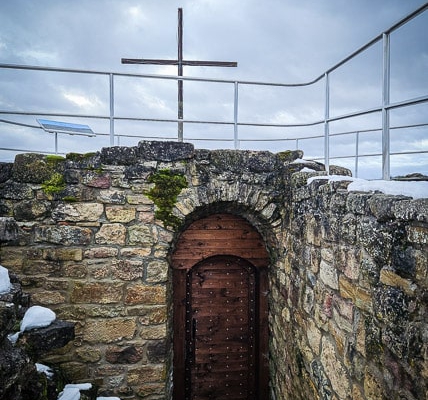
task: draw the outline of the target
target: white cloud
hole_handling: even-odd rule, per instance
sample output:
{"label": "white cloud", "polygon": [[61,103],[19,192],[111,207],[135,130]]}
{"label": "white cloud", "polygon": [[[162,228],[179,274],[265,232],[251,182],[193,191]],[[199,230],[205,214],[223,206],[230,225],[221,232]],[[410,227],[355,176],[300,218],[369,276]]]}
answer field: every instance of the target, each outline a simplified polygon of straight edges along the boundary
{"label": "white cloud", "polygon": [[64,98],[73,104],[76,105],[81,108],[92,109],[100,107],[103,105],[101,100],[96,97],[98,96],[91,96],[89,97],[81,94],[64,92],[63,95]]}
{"label": "white cloud", "polygon": [[17,52],[18,57],[25,63],[37,65],[55,65],[58,61],[58,55],[56,52],[40,50],[28,48],[24,50]]}
{"label": "white cloud", "polygon": [[[321,2],[310,0],[185,0],[123,0],[119,2],[104,0],[61,2],[54,0],[16,0],[0,2],[0,62],[137,73],[176,75],[176,66],[121,65],[120,58],[175,58],[177,54],[177,8],[182,6],[184,17],[184,58],[190,59],[238,61],[238,68],[184,67],[185,76],[294,83],[311,80],[406,14],[423,4],[426,0],[390,0],[386,2],[367,0],[332,0]],[[34,110],[73,112],[87,109],[108,115],[108,78],[82,80],[78,74],[62,83],[55,74],[36,73],[35,78],[20,71],[13,80],[11,71],[0,69],[0,103],[3,107]],[[290,123],[307,122],[323,118],[324,87],[321,81],[317,91],[280,90],[239,86],[239,118],[241,122],[267,122]],[[177,110],[176,82],[145,79],[132,82],[126,78],[115,78],[115,111],[118,116],[141,116],[149,118],[175,118]],[[380,100],[381,86],[375,87],[381,73],[381,62],[375,66],[370,57],[361,70],[361,80],[350,70],[335,88],[337,80],[332,76],[332,99],[331,116],[351,111],[363,103],[372,106]],[[233,116],[233,85],[201,85],[185,82],[184,100],[185,117],[198,119],[200,114],[211,120],[230,120]],[[392,69],[392,93],[416,93],[427,86],[413,83],[414,74],[405,71],[416,71],[421,77],[428,62],[426,37],[417,36],[405,46],[406,54],[417,48],[421,55],[419,59],[401,56],[401,47],[393,45],[394,60],[404,67]],[[252,128],[240,126],[242,136],[283,137],[302,130]],[[362,129],[380,123],[373,116],[363,121],[341,121],[330,125],[331,131]],[[420,111],[403,110],[404,116],[393,110],[391,120],[422,122],[419,115],[427,115],[420,105]],[[419,137],[414,142],[426,149],[426,140]],[[420,30],[418,22],[410,33],[410,38]],[[322,125],[306,131],[323,133]],[[373,142],[370,136],[364,146],[368,148]],[[226,130],[230,127],[216,126],[217,131]],[[374,60],[381,61],[381,46],[380,51]],[[251,146],[261,148],[262,144],[255,142]],[[301,145],[310,148],[306,141]],[[229,109],[222,104],[231,104]]]}

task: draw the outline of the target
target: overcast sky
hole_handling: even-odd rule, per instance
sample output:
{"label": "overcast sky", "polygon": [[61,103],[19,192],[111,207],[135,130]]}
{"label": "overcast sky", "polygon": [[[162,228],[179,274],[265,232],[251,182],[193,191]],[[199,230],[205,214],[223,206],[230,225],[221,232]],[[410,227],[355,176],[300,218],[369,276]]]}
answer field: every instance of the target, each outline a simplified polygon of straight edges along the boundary
{"label": "overcast sky", "polygon": [[[0,63],[44,66],[119,72],[176,75],[176,67],[140,65],[121,65],[121,58],[160,58],[173,59],[177,57],[177,8],[183,8],[184,34],[184,59],[192,60],[237,61],[238,68],[184,67],[184,76],[240,80],[291,83],[310,81],[407,14],[427,2],[421,0],[117,0],[16,0],[0,2]],[[37,125],[35,118],[49,112],[80,113],[92,115],[109,115],[108,77],[37,73],[0,69],[0,110],[28,110],[42,113],[25,118],[3,114],[0,118]],[[323,82],[310,89],[287,89],[239,86],[239,118],[241,122],[296,123],[323,119]],[[392,36],[391,43],[392,70],[391,101],[427,95],[428,47],[426,38],[427,12],[403,30],[403,38]],[[337,115],[381,104],[381,47],[379,43],[343,71],[331,77],[331,114]],[[115,112],[116,116],[175,119],[177,111],[176,97],[177,85],[175,81],[115,79]],[[233,85],[184,82],[185,119],[233,121]],[[323,134],[322,125],[310,129],[256,128],[240,127],[241,148],[264,149],[278,151],[294,148],[296,142],[246,142],[253,138],[293,138],[297,135]],[[0,122],[0,147],[54,151],[53,137],[38,130]],[[132,125],[117,120],[114,131],[121,134],[174,137],[177,125],[169,123]],[[81,138],[59,136],[60,151],[90,151],[109,145],[109,137]],[[416,127],[411,139],[400,140],[409,133],[401,131],[392,142],[392,152],[407,146],[404,150],[428,149],[428,130]],[[185,124],[185,140],[206,135],[230,140],[234,136],[232,127]],[[411,162],[409,168],[394,167],[392,173],[428,172],[428,156],[420,155],[394,159],[394,165]],[[412,113],[402,112],[390,116],[394,124],[427,122],[428,107],[425,103]],[[363,120],[331,124],[332,132],[379,127],[379,114]],[[331,143],[333,156],[341,156],[355,151],[354,137],[338,137]],[[380,152],[380,133],[363,134],[359,151]],[[98,133],[109,133],[108,120],[53,118],[71,122],[88,124]],[[322,139],[316,139],[311,146],[307,140],[297,145],[313,157],[322,156]],[[194,142],[197,147],[233,148],[233,141],[219,143]],[[379,157],[371,157],[359,166],[360,175],[379,162]],[[120,145],[135,145],[139,140],[135,138],[121,138]],[[0,161],[13,159],[15,153],[0,151]],[[348,166],[353,167],[353,161],[342,160]]]}

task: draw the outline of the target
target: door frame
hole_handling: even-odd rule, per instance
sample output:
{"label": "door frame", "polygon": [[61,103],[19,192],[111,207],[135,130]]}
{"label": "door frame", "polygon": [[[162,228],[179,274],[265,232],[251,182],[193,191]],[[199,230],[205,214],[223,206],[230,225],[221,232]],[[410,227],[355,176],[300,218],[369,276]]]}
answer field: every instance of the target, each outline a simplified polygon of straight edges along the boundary
{"label": "door frame", "polygon": [[[242,258],[254,266],[256,274],[256,308],[258,312],[256,327],[258,332],[258,336],[256,352],[257,363],[256,374],[256,387],[258,387],[258,400],[268,399],[269,393],[269,338],[268,315],[268,294],[269,288],[268,275],[269,257],[262,238],[256,229],[244,219],[235,215],[223,214],[216,214],[194,222],[204,226],[199,221],[204,220],[210,221],[214,218],[217,218],[216,222],[221,226],[221,221],[227,219],[242,224],[246,231],[251,230],[252,235],[251,244],[253,248],[255,235],[260,243],[256,247],[260,249],[257,255],[248,256],[245,245],[238,245],[234,248],[219,245],[218,249],[211,249],[208,253],[203,245],[199,248],[204,249],[199,256],[193,252],[192,261],[184,263],[181,259],[175,258],[173,254],[179,253],[180,249],[186,248],[186,229],[180,236],[171,259],[173,288],[173,400],[182,400],[185,392],[186,364],[186,302],[189,295],[187,291],[187,277],[190,270],[201,261],[214,256],[228,255]],[[246,239],[242,237],[241,243],[245,243]],[[193,229],[191,224],[187,229]]]}

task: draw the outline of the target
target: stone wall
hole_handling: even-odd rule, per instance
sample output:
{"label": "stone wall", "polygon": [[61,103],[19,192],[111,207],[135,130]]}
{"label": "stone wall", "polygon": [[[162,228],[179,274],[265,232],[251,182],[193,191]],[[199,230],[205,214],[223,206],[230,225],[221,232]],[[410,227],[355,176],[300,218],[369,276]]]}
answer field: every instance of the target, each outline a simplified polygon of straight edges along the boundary
{"label": "stone wall", "polygon": [[318,179],[306,186],[308,173],[293,174],[291,216],[286,232],[284,244],[287,253],[284,263],[272,270],[271,349],[273,391],[276,399],[406,399],[411,400],[428,398],[428,315],[427,310],[428,266],[428,201],[376,194],[347,192],[347,182],[330,182]]}
{"label": "stone wall", "polygon": [[[1,264],[18,274],[26,291],[30,292],[34,303],[51,307],[61,319],[75,322],[76,340],[65,349],[49,354],[44,361],[60,365],[73,381],[89,380],[101,387],[100,393],[128,399],[170,399],[172,371],[171,275],[169,258],[180,235],[193,221],[217,212],[229,212],[246,218],[262,235],[271,258],[270,275],[270,329],[271,397],[277,399],[381,399],[397,392],[396,398],[423,399],[427,390],[427,280],[428,202],[365,193],[347,193],[346,184],[318,181],[306,186],[307,173],[299,172],[305,165],[321,172],[323,165],[292,162],[303,155],[299,152],[272,154],[268,152],[195,150],[186,143],[142,142],[136,147],[102,149],[99,153],[84,155],[69,154],[66,159],[29,154],[17,156],[14,164],[0,164],[0,216]],[[176,180],[181,183],[175,200]],[[347,174],[343,169],[336,168],[333,172]]]}

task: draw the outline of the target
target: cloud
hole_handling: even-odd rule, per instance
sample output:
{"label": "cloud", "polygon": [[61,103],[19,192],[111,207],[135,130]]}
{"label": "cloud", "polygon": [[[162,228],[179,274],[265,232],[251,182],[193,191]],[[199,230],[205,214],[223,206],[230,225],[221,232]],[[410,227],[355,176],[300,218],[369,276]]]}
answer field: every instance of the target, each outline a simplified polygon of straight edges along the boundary
{"label": "cloud", "polygon": [[[177,67],[141,65],[121,65],[121,57],[175,59],[177,55],[177,8],[182,6],[184,15],[184,58],[199,60],[238,61],[238,68],[185,67],[184,75],[224,79],[295,83],[311,80],[406,14],[425,2],[421,0],[392,0],[384,1],[362,0],[334,0],[324,1],[302,0],[128,0],[59,1],[55,0],[16,0],[0,2],[0,63],[18,63],[120,72],[176,75]],[[83,75],[50,74],[0,69],[0,108],[91,114],[98,113],[109,116],[109,76],[87,77]],[[279,88],[239,86],[239,118],[241,122],[309,122],[324,117],[324,83],[320,82],[312,88]],[[391,38],[393,68],[391,72],[391,97],[393,101],[424,94],[428,85],[428,43],[420,38],[428,22],[428,13]],[[379,104],[381,97],[382,45],[376,45],[367,56],[357,60],[351,66],[331,75],[331,116]],[[177,118],[177,81],[115,77],[114,90],[116,116],[136,116],[142,118]],[[184,82],[185,118],[233,121],[234,84],[204,84],[196,82]],[[323,126],[291,129],[239,127],[239,136],[246,139],[293,137],[298,134],[306,135],[323,134]],[[330,124],[331,132],[379,127],[379,114]],[[176,134],[176,124],[138,125],[116,121],[119,132],[156,132],[167,135]],[[427,105],[391,112],[392,124],[423,122],[427,111]],[[233,126],[221,125],[212,127],[187,124],[185,128],[189,135],[207,133],[220,137],[233,137]],[[253,148],[284,149],[295,145],[287,142],[251,142]],[[310,154],[320,153],[322,140],[311,143],[301,140],[301,146]],[[427,146],[420,133],[413,133],[407,147],[415,148]],[[108,134],[108,121],[91,120],[91,125]],[[378,146],[378,140],[369,135],[361,147]],[[344,152],[355,145],[350,138],[339,143]],[[0,134],[5,138],[2,132],[11,129],[0,124]],[[7,140],[14,146],[14,135],[8,135]],[[404,146],[404,142],[396,141],[393,145]],[[229,142],[215,144],[229,146]],[[33,116],[24,119],[35,121]]]}

